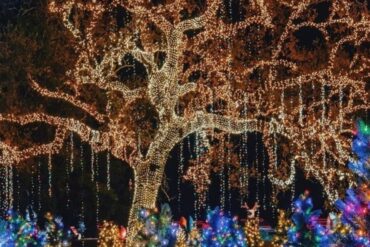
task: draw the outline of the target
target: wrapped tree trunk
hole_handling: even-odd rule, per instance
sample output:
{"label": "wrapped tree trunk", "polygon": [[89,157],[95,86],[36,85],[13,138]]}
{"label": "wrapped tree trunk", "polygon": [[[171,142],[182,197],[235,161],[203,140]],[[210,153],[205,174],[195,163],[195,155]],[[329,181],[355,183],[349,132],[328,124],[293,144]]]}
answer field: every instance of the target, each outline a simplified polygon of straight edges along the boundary
{"label": "wrapped tree trunk", "polygon": [[[128,233],[127,242],[128,246],[131,246],[133,240],[136,235],[138,230],[140,230],[138,226],[138,213],[140,209],[144,208],[148,209],[152,209],[156,207],[157,196],[162,180],[167,157],[169,152],[163,146],[164,142],[161,141],[162,145],[158,145],[158,149],[162,149],[162,152],[155,152],[147,158],[147,160],[137,165],[134,170],[134,192],[132,204],[130,211],[128,226]],[[166,144],[171,144],[171,142],[167,142]]]}

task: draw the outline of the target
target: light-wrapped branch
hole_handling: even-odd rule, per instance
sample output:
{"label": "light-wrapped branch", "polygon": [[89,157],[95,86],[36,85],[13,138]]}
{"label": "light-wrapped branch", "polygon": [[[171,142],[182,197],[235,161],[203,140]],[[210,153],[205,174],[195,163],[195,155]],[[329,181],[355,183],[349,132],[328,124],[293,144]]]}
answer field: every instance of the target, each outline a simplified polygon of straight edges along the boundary
{"label": "light-wrapped branch", "polygon": [[79,121],[71,118],[65,118],[53,116],[42,113],[32,113],[20,116],[10,115],[0,115],[0,122],[7,122],[21,125],[21,126],[33,123],[44,123],[56,127],[56,132],[54,141],[48,144],[41,145],[32,147],[24,150],[20,150],[16,147],[11,147],[4,143],[1,145],[4,149],[3,155],[5,155],[9,158],[4,157],[0,160],[10,160],[16,163],[18,163],[29,158],[49,153],[58,153],[62,147],[67,131],[71,131],[77,133],[83,141],[90,143],[95,150],[100,151],[107,149],[109,143],[106,138],[107,136],[100,132],[91,128]]}
{"label": "light-wrapped branch", "polygon": [[65,101],[83,110],[100,122],[103,122],[105,116],[92,107],[92,106],[85,103],[68,94],[61,92],[53,92],[41,87],[40,86],[30,75],[29,78],[31,82],[31,86],[32,88],[43,96],[51,98],[58,99]]}

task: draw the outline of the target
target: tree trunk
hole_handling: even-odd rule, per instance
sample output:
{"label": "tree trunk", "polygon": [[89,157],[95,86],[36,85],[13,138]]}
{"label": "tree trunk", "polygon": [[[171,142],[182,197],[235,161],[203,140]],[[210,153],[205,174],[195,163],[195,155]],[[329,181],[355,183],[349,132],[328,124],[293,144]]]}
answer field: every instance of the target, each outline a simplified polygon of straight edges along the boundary
{"label": "tree trunk", "polygon": [[134,238],[137,234],[138,229],[137,227],[137,217],[138,211],[142,208],[147,208],[152,209],[156,207],[156,203],[157,199],[158,191],[162,181],[164,169],[165,164],[156,164],[148,162],[142,162],[139,166],[135,168],[134,177],[134,192],[132,204],[129,217],[128,227],[127,246],[133,246],[134,242]]}

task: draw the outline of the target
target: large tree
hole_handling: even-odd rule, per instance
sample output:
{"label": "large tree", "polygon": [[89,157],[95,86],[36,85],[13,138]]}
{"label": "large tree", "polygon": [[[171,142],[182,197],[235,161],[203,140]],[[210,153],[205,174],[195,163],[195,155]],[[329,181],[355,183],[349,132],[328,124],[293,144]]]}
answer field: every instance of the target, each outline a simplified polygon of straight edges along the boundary
{"label": "large tree", "polygon": [[[291,185],[296,164],[321,183],[331,202],[336,198],[341,183],[352,182],[352,177],[345,167],[350,151],[350,135],[353,124],[351,118],[368,110],[369,88],[369,5],[360,1],[316,1],[312,0],[296,1],[254,0],[250,1],[140,0],[73,0],[48,2],[49,14],[61,18],[60,32],[68,44],[62,49],[55,49],[56,57],[49,61],[55,65],[36,73],[31,65],[27,68],[28,87],[45,99],[66,103],[74,110],[49,112],[42,102],[33,108],[18,103],[1,111],[0,121],[10,126],[26,126],[37,122],[55,127],[55,137],[50,143],[24,144],[19,148],[12,137],[6,134],[8,128],[2,127],[3,136],[0,142],[0,164],[8,165],[21,163],[32,157],[59,153],[69,132],[74,132],[96,152],[107,150],[117,158],[129,164],[134,170],[134,195],[129,224],[135,222],[135,212],[139,207],[154,208],[167,157],[173,147],[191,133],[216,129],[227,133],[262,132],[269,157],[269,177],[272,183],[283,188]],[[52,72],[58,65],[58,57],[68,70],[56,80]],[[284,160],[276,154],[278,144],[291,148]],[[41,57],[42,63],[47,63],[49,58]],[[8,94],[1,92],[5,102]]]}

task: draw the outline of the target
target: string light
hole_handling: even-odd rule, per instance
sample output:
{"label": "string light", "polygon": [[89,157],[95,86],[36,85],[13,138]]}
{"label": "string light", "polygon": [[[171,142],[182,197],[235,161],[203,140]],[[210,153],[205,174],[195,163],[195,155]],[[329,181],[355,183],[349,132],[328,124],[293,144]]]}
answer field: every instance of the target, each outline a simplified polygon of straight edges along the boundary
{"label": "string light", "polygon": [[35,190],[34,173],[34,165],[32,162],[31,169],[31,187],[30,198],[30,202],[32,210],[35,210],[34,197],[35,193],[36,195],[37,193]]}
{"label": "string light", "polygon": [[259,166],[259,140],[257,134],[257,132],[255,132],[255,150],[256,158],[254,164],[255,164],[254,168],[256,171],[256,201],[260,206],[259,199],[259,179],[260,175]]}
{"label": "string light", "polygon": [[[6,212],[5,201],[5,196],[6,190],[1,190],[0,193],[0,209],[1,209],[0,213],[2,212]],[[4,188],[6,187],[5,178],[5,166],[1,166],[0,169],[0,185],[3,189]]]}
{"label": "string light", "polygon": [[303,112],[304,106],[303,102],[302,89],[302,85],[303,84],[299,83],[299,104],[300,108],[299,113],[299,122],[300,126],[303,126]]}
{"label": "string light", "polygon": [[[229,146],[228,145],[226,155],[227,155],[226,159],[227,177],[227,182],[228,200],[228,211],[231,216],[231,182],[231,180],[230,175],[231,177],[231,151]],[[227,142],[230,143],[230,134],[227,134]]]}
{"label": "string light", "polygon": [[90,164],[91,168],[90,166],[91,170],[90,171],[91,173],[91,181],[94,182],[95,178],[95,170],[94,166],[95,160],[95,154],[93,149],[91,147],[91,157],[90,162],[91,160]]}
{"label": "string light", "polygon": [[71,151],[70,156],[70,171],[73,172],[74,170],[74,136],[72,131],[70,134],[70,153]]}
{"label": "string light", "polygon": [[277,203],[277,195],[275,186],[273,184],[271,191],[271,196],[272,202],[271,200],[272,214],[272,220],[276,219]]}
{"label": "string light", "polygon": [[9,176],[8,180],[9,186],[8,184],[9,193],[8,197],[9,203],[9,208],[13,208],[14,206],[14,180],[13,165],[12,167],[9,163],[8,168],[8,176]]}
{"label": "string light", "polygon": [[278,222],[275,233],[272,239],[271,244],[273,247],[277,247],[284,246],[287,242],[288,241],[287,236],[288,231],[292,224],[287,217],[284,211],[279,209]]}
{"label": "string light", "polygon": [[294,175],[291,187],[291,208],[293,209],[295,197],[295,185],[296,187],[294,179],[295,176]]}
{"label": "string light", "polygon": [[184,142],[182,142],[180,143],[179,158],[178,173],[177,190],[177,199],[178,213],[182,212],[181,211],[181,201],[182,197],[181,190],[181,182],[183,174],[184,164],[183,150],[184,148]]}
{"label": "string light", "polygon": [[194,204],[195,208],[194,209],[196,215],[200,209],[204,209],[206,201],[208,188],[211,182],[210,178],[210,174],[211,164],[205,157],[206,156],[201,155],[205,146],[203,141],[204,136],[196,133],[195,139],[196,147],[196,151],[195,149],[196,155],[195,160],[190,160],[190,165],[184,176],[183,175],[184,180],[189,181],[194,185],[194,197],[195,199]]}
{"label": "string light", "polygon": [[246,223],[244,227],[244,231],[246,235],[248,246],[256,247],[263,246],[263,242],[260,235],[259,227],[259,223],[258,210],[259,206],[256,202],[255,205],[251,208],[250,209],[246,203],[243,207],[247,210],[248,217]]}
{"label": "string light", "polygon": [[95,156],[96,157],[95,161],[96,173],[95,171],[96,179],[95,177],[96,192],[95,194],[96,198],[96,220],[97,226],[99,222],[99,218],[100,200],[99,195],[100,191],[98,179],[99,177],[99,161],[97,153]]}
{"label": "string light", "polygon": [[111,165],[111,160],[110,153],[108,150],[107,155],[107,171],[106,169],[107,177],[107,181],[106,186],[107,184],[107,189],[110,190],[111,188],[111,173],[110,169]]}
{"label": "string light", "polygon": [[5,165],[5,172],[4,170],[5,178],[5,194],[4,199],[5,197],[4,208],[4,212],[9,209],[9,184],[8,180],[9,182],[9,177],[8,173],[9,169],[8,170],[8,165]]}
{"label": "string light", "polygon": [[[70,200],[70,189],[69,185],[70,173],[70,167],[72,167],[72,165],[71,163],[73,162],[72,158],[73,160],[72,154],[71,154],[69,158],[69,164],[68,162],[65,166],[66,174],[66,198],[67,196],[66,204],[67,208],[69,208]],[[72,142],[72,138],[70,135],[70,144],[69,148],[70,148],[69,152],[72,153],[73,146]]]}
{"label": "string light", "polygon": [[343,95],[344,97],[343,92],[342,84],[340,84],[339,89],[339,124],[340,126],[339,127],[341,132],[343,129]]}
{"label": "string light", "polygon": [[38,205],[37,212],[40,213],[41,211],[41,186],[42,182],[41,177],[41,161],[39,160],[37,164],[38,164],[37,175],[37,181],[38,179],[37,186],[37,195]]}
{"label": "string light", "polygon": [[52,158],[51,153],[49,153],[48,158],[48,195],[50,199],[52,196]]}
{"label": "string light", "polygon": [[[244,170],[242,173],[243,181],[242,185],[245,184],[242,187],[242,191],[245,190],[245,201],[246,201],[248,196],[249,182],[249,173],[248,154],[248,133],[244,132],[242,135],[242,146],[241,150],[242,154],[242,161],[246,162],[245,163],[244,166],[245,166]],[[248,118],[248,110],[247,106],[248,98],[248,94],[244,92],[243,97],[243,114],[245,118]],[[248,42],[249,45],[248,50],[250,53],[250,42]],[[241,204],[242,202],[244,200],[241,200]]]}
{"label": "string light", "polygon": [[243,202],[243,198],[245,202],[246,201],[248,196],[249,175],[249,171],[248,160],[247,161],[248,155],[248,151],[247,147],[248,137],[247,133],[243,133],[241,139],[242,143],[241,144],[241,151],[240,149],[241,155],[241,162],[243,162],[241,168],[241,177],[240,175],[241,181],[241,189],[240,189],[242,197],[241,201],[241,205]]}
{"label": "string light", "polygon": [[99,228],[99,237],[98,242],[99,246],[104,247],[123,247],[124,245],[122,240],[120,237],[120,230],[118,226],[111,222],[105,221],[103,221],[101,226]]}
{"label": "string light", "polygon": [[13,169],[11,165],[9,164],[8,163],[5,167],[5,202],[4,206],[5,210],[7,210],[13,208],[14,198],[14,193],[13,178],[14,180],[13,173]]}
{"label": "string light", "polygon": [[[81,178],[81,184],[83,184],[84,180],[84,175],[83,177],[84,171],[84,152],[83,145],[81,142],[80,147],[80,160]],[[84,191],[82,188],[81,193],[81,204],[80,221],[81,221],[84,226],[85,224],[85,213],[84,196]]]}
{"label": "string light", "polygon": [[225,188],[226,187],[225,184],[224,167],[224,158],[225,142],[226,141],[222,140],[221,144],[223,148],[222,152],[220,152],[220,160],[222,164],[222,169],[220,171],[220,175],[219,173],[220,178],[221,190],[221,210],[224,211],[225,209],[225,193],[226,195]]}
{"label": "string light", "polygon": [[[20,188],[19,171],[18,172],[17,168],[14,168],[13,174],[14,172],[15,174],[16,189],[17,201],[17,208],[16,206],[18,213],[20,210],[20,194],[21,188]],[[13,170],[13,167],[12,168]]]}
{"label": "string light", "polygon": [[[107,156],[106,173],[107,177],[106,184],[108,190],[112,189],[111,188],[111,156],[110,151],[111,153],[110,145],[110,141],[109,143],[109,147],[107,151]],[[108,98],[107,106],[105,107],[109,117],[111,114],[111,110],[112,108],[111,103],[111,102]],[[139,150],[139,155],[141,155],[141,150]],[[141,145],[139,142],[139,149]],[[139,136],[140,138],[140,134],[139,132]]]}
{"label": "string light", "polygon": [[267,206],[266,199],[266,188],[268,176],[268,171],[265,171],[265,165],[266,159],[265,155],[265,151],[263,148],[262,153],[262,169],[263,175],[262,179],[263,183],[263,189],[262,194],[263,192],[262,207],[265,211]]}

